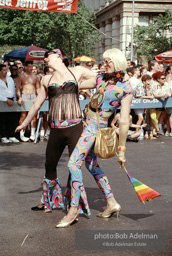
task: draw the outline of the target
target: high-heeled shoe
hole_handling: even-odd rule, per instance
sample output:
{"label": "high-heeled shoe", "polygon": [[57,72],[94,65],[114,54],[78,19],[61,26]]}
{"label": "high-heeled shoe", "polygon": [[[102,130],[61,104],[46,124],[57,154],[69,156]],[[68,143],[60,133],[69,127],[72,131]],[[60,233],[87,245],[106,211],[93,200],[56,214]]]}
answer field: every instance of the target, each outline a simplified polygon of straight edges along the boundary
{"label": "high-heeled shoe", "polygon": [[78,221],[78,219],[77,219],[79,215],[79,212],[77,212],[74,218],[70,221],[66,222],[61,222],[64,220],[62,219],[56,226],[56,228],[63,228],[68,227],[73,223],[76,221]]}
{"label": "high-heeled shoe", "polygon": [[118,204],[116,204],[111,210],[104,212],[100,212],[102,213],[97,214],[97,217],[102,218],[108,218],[111,217],[115,212],[117,215],[117,219],[118,221],[118,217],[121,210],[121,206]]}

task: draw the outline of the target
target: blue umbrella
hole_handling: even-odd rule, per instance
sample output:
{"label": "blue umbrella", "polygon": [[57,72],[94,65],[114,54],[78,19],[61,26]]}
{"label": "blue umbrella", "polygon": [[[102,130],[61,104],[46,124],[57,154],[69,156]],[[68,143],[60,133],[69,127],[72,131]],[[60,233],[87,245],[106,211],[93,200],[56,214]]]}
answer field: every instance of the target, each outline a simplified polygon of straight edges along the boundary
{"label": "blue umbrella", "polygon": [[13,61],[17,59],[19,59],[23,62],[29,60],[33,61],[34,64],[39,64],[44,63],[44,55],[47,50],[39,47],[33,46],[29,46],[27,47],[19,48],[12,51],[6,54],[5,53],[4,60],[11,61]]}

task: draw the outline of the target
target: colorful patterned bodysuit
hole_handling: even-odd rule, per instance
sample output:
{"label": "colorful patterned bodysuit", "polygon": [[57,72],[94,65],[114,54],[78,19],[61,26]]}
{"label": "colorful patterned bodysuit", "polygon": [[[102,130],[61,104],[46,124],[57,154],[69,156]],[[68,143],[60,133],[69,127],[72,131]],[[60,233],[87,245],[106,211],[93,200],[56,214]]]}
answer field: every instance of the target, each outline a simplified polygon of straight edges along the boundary
{"label": "colorful patterned bodysuit", "polygon": [[[81,187],[83,187],[81,165],[85,159],[85,164],[87,169],[93,176],[97,184],[101,190],[104,194],[107,199],[113,196],[108,180],[105,174],[98,164],[96,155],[95,155],[93,150],[94,144],[98,129],[97,120],[87,117],[85,122],[83,131],[79,140],[73,152],[70,157],[68,164],[69,170],[71,174],[72,179],[68,183],[68,193],[66,194],[67,198],[65,202],[67,209],[71,206],[78,206],[80,196],[82,193]],[[102,118],[107,118],[107,121],[99,121],[100,128],[107,127],[109,117],[110,117],[119,106],[121,100],[132,92],[131,86],[126,83],[117,82],[115,85],[113,81],[109,80],[106,85],[104,93],[105,93],[104,99],[99,109],[99,116],[104,117]],[[104,82],[103,77],[99,76],[97,78],[97,90]],[[69,194],[71,188],[71,202],[69,206],[70,199]]]}

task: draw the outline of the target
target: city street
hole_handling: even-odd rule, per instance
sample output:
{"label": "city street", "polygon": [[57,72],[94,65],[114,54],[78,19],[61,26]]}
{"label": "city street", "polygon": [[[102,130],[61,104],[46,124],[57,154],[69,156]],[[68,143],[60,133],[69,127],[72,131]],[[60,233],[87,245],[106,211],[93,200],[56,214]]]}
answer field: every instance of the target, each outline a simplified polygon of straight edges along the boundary
{"label": "city street", "polygon": [[[126,166],[131,176],[137,179],[148,186],[159,192],[162,196],[145,203],[145,205],[140,202],[125,172],[119,168],[116,157],[106,160],[99,159],[99,164],[106,173],[116,200],[120,203],[122,210],[117,221],[115,213],[110,219],[97,218],[96,214],[104,208],[106,203],[103,195],[97,186],[94,180],[84,166],[82,167],[83,175],[83,180],[86,190],[91,211],[91,216],[80,215],[77,223],[65,229],[58,229],[54,227],[66,213],[62,210],[55,210],[51,213],[37,212],[31,211],[31,207],[38,205],[42,191],[42,182],[44,175],[44,169],[46,142],[40,142],[36,144],[30,143],[24,143],[7,145],[0,143],[0,235],[1,242],[0,247],[0,256],[66,256],[70,255],[77,256],[107,256],[144,256],[168,256],[172,255],[172,215],[171,211],[172,201],[172,156],[171,152],[172,138],[161,136],[160,139],[139,141],[139,143],[127,142],[126,158],[127,158]],[[107,246],[103,250],[93,249],[87,242],[87,251],[84,247],[78,250],[78,245],[75,239],[76,232],[81,234],[80,239],[82,239],[82,232],[87,231],[94,231],[107,232],[131,231],[145,232],[147,231],[162,232],[166,241],[164,249],[160,250],[156,247],[152,249],[127,248],[126,250],[124,245],[121,249]],[[63,192],[65,188],[68,175],[67,160],[68,162],[68,153],[66,149],[62,156],[58,168],[58,177],[60,180]],[[91,245],[94,246],[94,240]]]}

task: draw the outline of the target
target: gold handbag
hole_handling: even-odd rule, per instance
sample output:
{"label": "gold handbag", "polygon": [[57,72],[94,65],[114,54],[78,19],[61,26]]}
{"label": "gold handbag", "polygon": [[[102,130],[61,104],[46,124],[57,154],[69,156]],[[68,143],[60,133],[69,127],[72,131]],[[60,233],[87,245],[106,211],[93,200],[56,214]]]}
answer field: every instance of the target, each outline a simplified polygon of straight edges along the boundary
{"label": "gold handbag", "polygon": [[103,159],[107,159],[112,157],[115,156],[118,150],[118,138],[117,136],[114,128],[106,127],[108,128],[103,128],[99,129],[97,134],[94,149],[94,153],[99,157]]}
{"label": "gold handbag", "polygon": [[[102,86],[92,97],[90,104],[92,108],[96,108],[96,114],[98,125],[98,131],[95,142],[94,149],[94,153],[99,157],[103,159],[107,159],[111,157],[115,156],[118,150],[118,138],[114,128],[107,127],[105,128],[100,128],[99,125],[99,120],[100,118],[98,114],[98,109],[99,107],[102,103],[104,99],[104,91],[106,83],[105,81]],[[101,98],[101,100],[99,103],[99,98]],[[96,96],[96,98],[93,97]]]}

